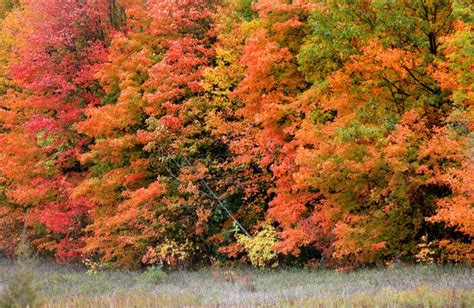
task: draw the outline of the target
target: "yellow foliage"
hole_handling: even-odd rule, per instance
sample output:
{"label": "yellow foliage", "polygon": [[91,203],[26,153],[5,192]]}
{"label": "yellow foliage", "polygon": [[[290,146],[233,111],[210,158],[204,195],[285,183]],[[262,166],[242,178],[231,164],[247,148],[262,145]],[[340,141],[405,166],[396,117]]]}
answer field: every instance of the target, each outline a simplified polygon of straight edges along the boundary
{"label": "yellow foliage", "polygon": [[83,260],[83,263],[87,268],[86,274],[89,275],[93,275],[97,274],[104,269],[105,269],[105,264],[98,261],[95,261],[91,259],[87,258],[88,259]]}
{"label": "yellow foliage", "polygon": [[419,263],[423,263],[430,264],[434,263],[436,254],[437,254],[437,250],[435,248],[435,243],[433,242],[427,242],[427,237],[423,235],[422,240],[423,242],[417,245],[419,249],[419,251],[415,256],[417,262]]}
{"label": "yellow foliage", "polygon": [[245,247],[246,250],[251,263],[254,266],[262,268],[270,265],[275,268],[278,264],[275,261],[277,254],[274,249],[273,249],[277,242],[277,233],[274,227],[269,224],[266,224],[261,231],[257,233],[254,237],[250,237],[243,235],[237,235],[237,239],[238,243]]}
{"label": "yellow foliage", "polygon": [[159,264],[166,264],[172,267],[176,267],[185,265],[192,255],[194,248],[191,242],[186,239],[182,244],[174,240],[170,239],[165,239],[164,241],[155,247],[149,247],[146,253],[142,259],[143,263],[154,265]]}

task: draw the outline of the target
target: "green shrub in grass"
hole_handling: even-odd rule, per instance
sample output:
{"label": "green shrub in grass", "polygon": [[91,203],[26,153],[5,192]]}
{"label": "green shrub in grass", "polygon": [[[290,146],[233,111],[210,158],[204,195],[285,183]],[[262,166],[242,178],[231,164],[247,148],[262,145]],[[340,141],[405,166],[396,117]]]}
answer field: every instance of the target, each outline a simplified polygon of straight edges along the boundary
{"label": "green shrub in grass", "polygon": [[23,236],[16,250],[17,259],[13,270],[13,274],[9,278],[4,288],[0,294],[0,308],[10,308],[37,307],[37,291],[35,283],[36,277],[35,272],[35,268],[37,261],[33,255],[29,244],[25,237]]}
{"label": "green shrub in grass", "polygon": [[161,264],[151,267],[147,268],[147,269],[142,275],[143,279],[147,282],[153,284],[158,284],[162,282],[166,276],[166,274],[163,270],[163,266]]}

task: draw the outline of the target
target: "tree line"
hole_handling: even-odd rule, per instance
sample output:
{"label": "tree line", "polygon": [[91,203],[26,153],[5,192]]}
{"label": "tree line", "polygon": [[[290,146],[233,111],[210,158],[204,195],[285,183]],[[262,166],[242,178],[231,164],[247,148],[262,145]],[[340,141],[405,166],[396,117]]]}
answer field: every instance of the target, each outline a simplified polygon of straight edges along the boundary
{"label": "tree line", "polygon": [[474,262],[473,79],[473,11],[468,0],[370,1],[256,0],[0,0],[0,253],[12,255],[24,227],[38,253],[62,261],[91,260],[128,270],[158,263],[176,269],[229,260],[263,266],[315,264],[346,269],[401,260],[409,262]]}

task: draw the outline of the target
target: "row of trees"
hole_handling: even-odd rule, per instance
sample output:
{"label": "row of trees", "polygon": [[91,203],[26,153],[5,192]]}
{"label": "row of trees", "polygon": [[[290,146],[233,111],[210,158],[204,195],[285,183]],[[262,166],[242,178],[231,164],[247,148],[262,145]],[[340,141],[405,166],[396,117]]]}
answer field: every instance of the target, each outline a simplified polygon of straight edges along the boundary
{"label": "row of trees", "polygon": [[164,263],[171,267],[189,266],[218,259],[247,260],[258,266],[322,261],[325,265],[348,268],[399,259],[429,262],[474,262],[474,214],[473,147],[473,14],[468,0],[403,1],[229,0],[0,0],[0,252],[12,253],[24,225],[38,252],[63,260],[92,259],[123,268],[135,268],[148,264]]}

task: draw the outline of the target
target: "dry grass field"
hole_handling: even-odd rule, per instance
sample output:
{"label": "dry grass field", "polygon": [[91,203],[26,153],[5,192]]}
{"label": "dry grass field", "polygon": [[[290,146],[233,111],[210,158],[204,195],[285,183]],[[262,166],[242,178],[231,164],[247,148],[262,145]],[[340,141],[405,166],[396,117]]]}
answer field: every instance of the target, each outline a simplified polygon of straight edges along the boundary
{"label": "dry grass field", "polygon": [[[315,270],[289,269],[262,271],[250,269],[204,269],[197,271],[180,271],[166,274],[158,270],[141,273],[132,272],[103,271],[93,274],[87,273],[85,268],[41,263],[34,267],[34,287],[37,305],[41,307],[201,307],[236,307],[261,306],[286,307],[474,307],[474,276],[472,268],[451,266],[403,266],[386,269],[367,269],[346,273],[320,269]],[[2,260],[0,264],[0,283],[4,289],[14,275],[16,267],[10,261]]]}

